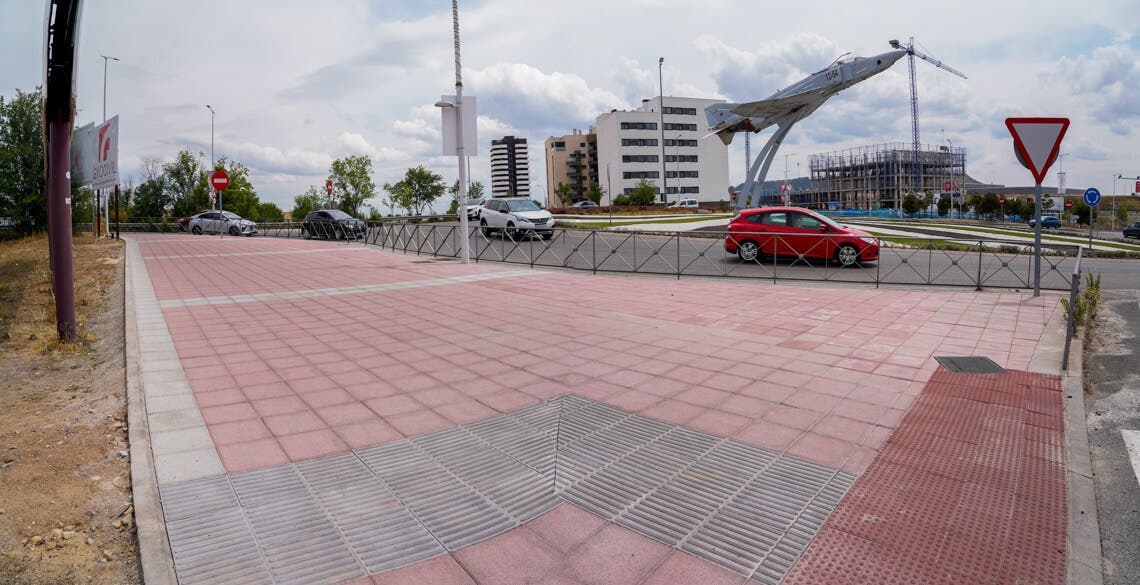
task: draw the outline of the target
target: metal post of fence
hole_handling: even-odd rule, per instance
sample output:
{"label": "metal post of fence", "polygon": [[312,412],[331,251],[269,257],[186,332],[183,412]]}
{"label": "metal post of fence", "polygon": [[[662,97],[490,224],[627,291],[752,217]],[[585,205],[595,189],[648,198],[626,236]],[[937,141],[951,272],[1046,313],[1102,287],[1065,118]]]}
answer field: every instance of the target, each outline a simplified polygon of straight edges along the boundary
{"label": "metal post of fence", "polygon": [[880,286],[880,279],[881,271],[880,267],[883,260],[883,243],[880,238],[878,241],[879,248],[879,252],[878,259],[875,264],[876,266],[876,273],[875,284],[877,290]]}
{"label": "metal post of fence", "polygon": [[982,290],[982,265],[983,259],[982,257],[983,241],[979,239],[978,244],[978,257],[977,280],[977,286],[976,290]]}
{"label": "metal post of fence", "polygon": [[933,240],[928,240],[928,271],[926,284],[928,285],[932,284],[932,274],[933,252]]}
{"label": "metal post of fence", "polygon": [[597,274],[596,244],[596,231],[591,229],[592,255],[592,266],[593,274]]}
{"label": "metal post of fence", "polygon": [[772,278],[774,285],[777,280],[777,263],[779,247],[780,237],[776,234],[773,247],[773,251],[772,260],[773,264],[772,273]]}
{"label": "metal post of fence", "polygon": [[1067,371],[1070,353],[1070,347],[1075,325],[1075,311],[1080,283],[1081,260],[1082,256],[1081,249],[1078,248],[1077,260],[1073,271],[1068,308],[1068,312],[1066,326],[1066,339],[1063,354],[1063,360],[1061,366],[1061,371]]}
{"label": "metal post of fence", "polygon": [[676,257],[677,279],[679,280],[681,276],[680,254],[681,242],[681,237],[679,233],[676,236],[676,243],[677,241],[676,250]]}

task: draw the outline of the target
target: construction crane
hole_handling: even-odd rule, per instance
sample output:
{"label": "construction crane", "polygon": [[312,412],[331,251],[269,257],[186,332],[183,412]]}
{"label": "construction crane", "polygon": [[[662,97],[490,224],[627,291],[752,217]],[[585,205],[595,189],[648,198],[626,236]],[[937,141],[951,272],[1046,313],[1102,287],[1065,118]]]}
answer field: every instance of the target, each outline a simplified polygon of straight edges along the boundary
{"label": "construction crane", "polygon": [[919,161],[920,151],[920,138],[918,104],[918,100],[915,61],[916,57],[963,78],[968,79],[965,74],[945,64],[941,61],[933,58],[914,49],[914,37],[910,37],[907,44],[903,45],[897,40],[892,39],[888,43],[895,49],[905,51],[908,57],[911,100],[911,110],[913,153],[913,173],[916,192],[922,190],[921,166]]}

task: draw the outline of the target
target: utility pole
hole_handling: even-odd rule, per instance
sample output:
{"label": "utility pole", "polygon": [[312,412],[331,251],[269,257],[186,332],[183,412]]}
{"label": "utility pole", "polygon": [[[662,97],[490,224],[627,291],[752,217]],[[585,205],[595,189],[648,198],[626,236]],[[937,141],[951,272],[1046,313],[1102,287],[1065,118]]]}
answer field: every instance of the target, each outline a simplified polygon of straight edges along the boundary
{"label": "utility pole", "polygon": [[[102,118],[105,124],[107,119],[106,106],[107,84],[107,78],[108,64],[109,60],[119,61],[119,58],[103,55],[99,56],[104,59],[103,99]],[[103,203],[102,190],[98,190],[96,197],[96,208],[94,209],[96,220],[96,236],[101,235],[101,230],[98,221],[103,216]]]}
{"label": "utility pole", "polygon": [[[215,162],[214,155],[214,130],[215,110],[208,104],[204,106],[211,112],[211,124],[210,167],[210,173],[214,171]],[[222,210],[222,196],[220,191],[214,189],[215,197],[217,206],[216,208],[220,213]],[[221,230],[219,232],[220,235]]]}
{"label": "utility pole", "polygon": [[462,104],[463,100],[462,89],[460,39],[457,0],[452,0],[456,99],[455,107],[456,111],[456,125],[459,195],[460,251],[461,262],[467,265],[470,261],[470,242],[469,225],[466,211],[467,199],[466,171],[464,163],[464,148],[463,129],[464,121]]}
{"label": "utility pole", "polygon": [[662,70],[664,58],[659,56],[659,111],[660,129],[662,168],[662,185],[661,202],[667,202],[667,179],[665,145],[664,107],[663,92],[663,77]]}

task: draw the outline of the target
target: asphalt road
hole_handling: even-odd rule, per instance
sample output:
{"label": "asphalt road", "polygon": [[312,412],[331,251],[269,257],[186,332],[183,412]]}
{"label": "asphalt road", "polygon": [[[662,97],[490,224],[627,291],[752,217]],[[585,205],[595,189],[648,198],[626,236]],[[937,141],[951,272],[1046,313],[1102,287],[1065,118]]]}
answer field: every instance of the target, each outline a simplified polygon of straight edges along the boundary
{"label": "asphalt road", "polygon": [[[528,238],[516,242],[500,234],[485,236],[477,232],[471,239],[471,256],[478,261],[496,261],[537,266],[565,267],[604,272],[637,272],[669,275],[714,276],[784,280],[818,280],[892,284],[973,286],[980,277],[984,287],[1025,289],[1031,285],[1031,256],[1001,253],[986,248],[981,251],[949,251],[883,248],[879,262],[865,262],[856,267],[840,268],[833,260],[771,259],[746,263],[725,251],[722,238],[686,234],[662,235],[628,232],[595,232],[559,229],[551,240]],[[428,254],[457,256],[455,236],[458,224],[436,223],[372,230],[368,242]],[[1042,288],[1058,290],[1067,289],[1074,260],[1069,257],[1045,257],[1042,263]],[[1135,272],[1136,288],[1140,288],[1140,262],[1121,265],[1120,274],[1132,275],[1129,268]],[[287,233],[262,230],[262,236],[298,237],[296,230]],[[1106,277],[1103,287],[1109,287],[1116,280]]]}
{"label": "asphalt road", "polygon": [[1094,338],[1086,352],[1087,366],[1086,382],[1091,386],[1092,396],[1086,395],[1089,438],[1097,500],[1105,581],[1106,585],[1134,585],[1140,570],[1140,472],[1134,467],[1126,448],[1124,433],[1140,432],[1140,309],[1140,293],[1131,291],[1106,294],[1099,306]]}

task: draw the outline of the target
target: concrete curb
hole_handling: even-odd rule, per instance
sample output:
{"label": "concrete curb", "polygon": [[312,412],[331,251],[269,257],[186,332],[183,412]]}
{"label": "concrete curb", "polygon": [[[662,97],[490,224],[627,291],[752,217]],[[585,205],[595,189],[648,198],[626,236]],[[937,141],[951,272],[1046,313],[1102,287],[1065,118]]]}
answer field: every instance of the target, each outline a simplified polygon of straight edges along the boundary
{"label": "concrete curb", "polygon": [[1065,407],[1066,423],[1065,428],[1068,469],[1066,474],[1068,499],[1068,541],[1067,572],[1069,585],[1101,585],[1103,581],[1102,555],[1094,480],[1092,474],[1083,381],[1083,342],[1075,338],[1072,344],[1068,372],[1062,374],[1062,390]]}
{"label": "concrete curb", "polygon": [[[126,344],[128,433],[130,445],[133,504],[135,509],[136,533],[139,548],[140,570],[143,582],[150,585],[177,585],[170,544],[166,530],[153,457],[149,425],[142,382],[141,361],[134,290],[131,284],[131,263],[127,260],[126,265],[124,298],[126,306],[124,311]],[[127,241],[128,257],[133,242]]]}

